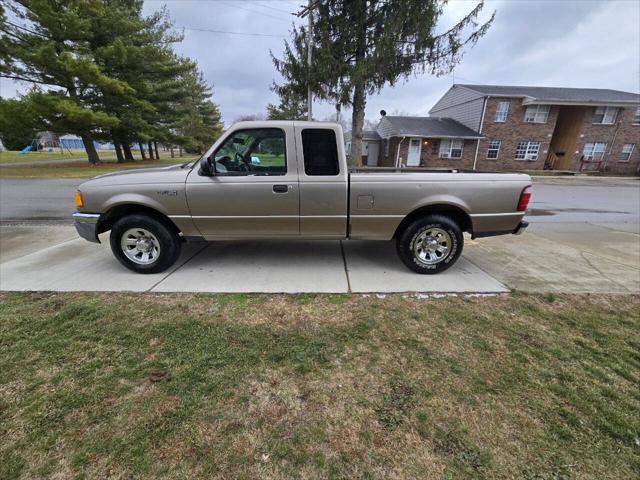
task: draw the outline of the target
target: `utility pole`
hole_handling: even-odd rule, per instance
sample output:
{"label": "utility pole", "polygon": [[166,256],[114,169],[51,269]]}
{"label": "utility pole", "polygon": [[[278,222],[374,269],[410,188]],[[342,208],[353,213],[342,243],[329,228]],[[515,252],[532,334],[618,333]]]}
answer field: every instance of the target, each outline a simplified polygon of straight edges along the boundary
{"label": "utility pole", "polygon": [[312,108],[313,98],[311,88],[311,74],[312,52],[312,27],[313,23],[312,4],[313,0],[309,0],[308,5],[308,29],[307,36],[308,50],[307,54],[308,70],[308,87],[307,92],[308,114],[308,120],[311,121],[312,119]]}

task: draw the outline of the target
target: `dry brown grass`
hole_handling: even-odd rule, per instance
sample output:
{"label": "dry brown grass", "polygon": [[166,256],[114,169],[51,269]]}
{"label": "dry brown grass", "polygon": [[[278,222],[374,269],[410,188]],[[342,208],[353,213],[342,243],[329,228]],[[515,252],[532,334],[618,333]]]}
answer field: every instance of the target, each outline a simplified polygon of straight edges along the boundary
{"label": "dry brown grass", "polygon": [[0,360],[10,368],[0,372],[0,432],[6,440],[0,448],[0,477],[105,478],[426,478],[620,479],[638,477],[640,425],[636,414],[640,406],[640,296],[533,296],[516,294],[482,298],[458,297],[436,298],[309,295],[205,295],[91,294],[27,295],[0,294]]}

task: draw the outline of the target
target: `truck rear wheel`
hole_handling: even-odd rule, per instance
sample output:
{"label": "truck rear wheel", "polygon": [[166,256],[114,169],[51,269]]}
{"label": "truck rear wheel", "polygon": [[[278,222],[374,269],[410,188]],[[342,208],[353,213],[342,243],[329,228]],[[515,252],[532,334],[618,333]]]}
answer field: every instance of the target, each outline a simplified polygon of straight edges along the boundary
{"label": "truck rear wheel", "polygon": [[409,224],[400,234],[396,241],[397,251],[400,258],[407,267],[415,272],[422,274],[435,274],[445,270],[454,264],[462,252],[464,239],[460,228],[455,221],[444,215],[433,214],[418,219]]}
{"label": "truck rear wheel", "polygon": [[138,273],[158,273],[165,270],[175,263],[180,254],[181,244],[178,234],[163,222],[150,216],[138,214],[131,214],[116,221],[111,229],[110,240],[111,249],[116,258],[126,267]]}

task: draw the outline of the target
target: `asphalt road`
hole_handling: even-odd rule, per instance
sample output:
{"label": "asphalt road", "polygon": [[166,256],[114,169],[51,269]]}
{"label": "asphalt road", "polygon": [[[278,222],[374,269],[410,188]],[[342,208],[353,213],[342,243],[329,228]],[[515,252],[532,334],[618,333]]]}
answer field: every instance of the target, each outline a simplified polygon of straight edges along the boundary
{"label": "asphalt road", "polygon": [[626,224],[634,226],[640,225],[640,181],[636,179],[620,178],[599,178],[595,177],[583,178],[549,178],[539,177],[534,180],[533,195],[528,215],[527,220],[533,223],[575,223]]}
{"label": "asphalt road", "polygon": [[79,179],[0,179],[0,220],[5,221],[41,221],[62,220],[71,222],[71,216],[75,209],[73,198],[74,193],[78,185],[84,181]]}

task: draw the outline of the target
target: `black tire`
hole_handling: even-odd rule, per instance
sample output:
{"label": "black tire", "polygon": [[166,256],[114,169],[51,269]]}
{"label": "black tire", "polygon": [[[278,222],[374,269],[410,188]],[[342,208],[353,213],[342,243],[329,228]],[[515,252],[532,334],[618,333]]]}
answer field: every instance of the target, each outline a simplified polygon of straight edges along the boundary
{"label": "black tire", "polygon": [[[113,224],[110,236],[110,246],[115,257],[127,268],[138,273],[149,274],[162,272],[174,264],[180,255],[182,244],[180,238],[173,228],[162,221],[150,216],[142,214],[133,214],[121,218]],[[143,229],[152,234],[157,242],[158,250],[157,257],[145,264],[136,263],[127,256],[121,246],[122,236],[132,229]]]}
{"label": "black tire", "polygon": [[[416,219],[400,232],[396,240],[397,251],[400,258],[407,267],[415,272],[422,274],[434,274],[442,272],[452,266],[457,260],[462,252],[464,240],[463,234],[458,224],[446,215],[433,214]],[[428,253],[429,259],[421,259],[414,248],[419,239],[428,232],[439,232],[432,229],[438,229],[446,233],[449,237],[449,247],[446,253],[442,253],[441,258],[437,258],[442,248],[433,254]],[[442,239],[442,244],[446,244],[447,237],[441,232],[438,238]]]}

